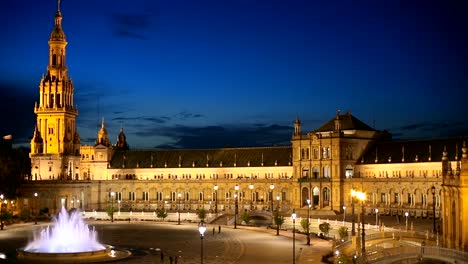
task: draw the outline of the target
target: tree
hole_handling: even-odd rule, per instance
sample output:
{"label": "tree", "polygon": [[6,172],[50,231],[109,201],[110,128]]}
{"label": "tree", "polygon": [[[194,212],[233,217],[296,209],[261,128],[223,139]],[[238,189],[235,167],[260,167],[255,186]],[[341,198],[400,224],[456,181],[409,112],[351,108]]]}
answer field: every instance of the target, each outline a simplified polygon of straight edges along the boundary
{"label": "tree", "polygon": [[108,216],[110,217],[112,222],[113,222],[115,209],[113,206],[109,206],[111,207],[108,207],[106,211]]}
{"label": "tree", "polygon": [[203,208],[199,209],[198,209],[196,213],[198,217],[201,221],[205,221],[204,220],[206,217],[206,210]]}
{"label": "tree", "polygon": [[168,214],[165,209],[157,209],[156,214],[158,218],[162,219],[163,222],[164,220],[168,215]]}
{"label": "tree", "polygon": [[309,219],[303,218],[300,223],[302,228],[305,231],[303,232],[307,232],[308,228],[307,230],[308,225],[310,228],[310,221],[307,220]]}
{"label": "tree", "polygon": [[328,235],[329,232],[331,228],[330,224],[326,222],[322,223],[319,226],[320,231],[322,232],[326,235]]}
{"label": "tree", "polygon": [[251,219],[250,213],[249,215],[249,212],[245,211],[247,212],[244,212],[241,216],[242,221],[246,223],[247,225],[250,221]]}
{"label": "tree", "polygon": [[344,226],[343,226],[339,228],[338,233],[341,239],[343,239],[347,237],[348,235],[348,228]]}
{"label": "tree", "polygon": [[284,217],[280,215],[276,214],[274,217],[274,221],[275,225],[279,226],[280,228],[284,223]]}
{"label": "tree", "polygon": [[30,175],[31,169],[31,164],[29,156],[29,150],[24,148],[13,149],[2,145],[0,145],[0,193],[4,194],[5,198],[12,199],[17,197],[17,191],[19,188],[22,180],[26,178],[27,175]]}

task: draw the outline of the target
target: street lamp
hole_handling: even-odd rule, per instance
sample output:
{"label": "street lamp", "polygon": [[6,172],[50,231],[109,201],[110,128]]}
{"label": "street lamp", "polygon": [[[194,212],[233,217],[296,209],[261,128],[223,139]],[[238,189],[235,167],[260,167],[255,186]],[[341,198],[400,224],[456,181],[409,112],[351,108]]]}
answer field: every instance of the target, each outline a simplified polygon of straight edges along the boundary
{"label": "street lamp", "polygon": [[[35,201],[35,206],[33,207],[38,207],[37,206],[37,201],[38,193],[36,192],[34,193]],[[34,208],[33,213],[35,221],[35,224],[37,224],[37,217],[35,213],[35,208]]]}
{"label": "street lamp", "polygon": [[375,225],[378,226],[378,214],[379,210],[377,207],[375,210],[376,218],[376,220]]}
{"label": "street lamp", "polygon": [[110,193],[111,197],[111,222],[115,221],[114,220],[114,206],[113,208],[114,202],[115,192],[112,192]]}
{"label": "street lamp", "polygon": [[0,230],[3,230],[4,226],[3,221],[3,211],[2,213],[3,203],[4,195],[2,194],[0,194]]}
{"label": "street lamp", "polygon": [[121,214],[120,209],[121,200],[118,200],[118,214],[120,217],[120,212]]}
{"label": "street lamp", "polygon": [[204,222],[202,220],[199,224],[198,229],[200,234],[201,244],[201,259],[200,257],[201,262],[199,262],[203,264],[203,258],[204,260],[203,251],[203,242],[204,234],[206,230],[206,226]]}
{"label": "street lamp", "polygon": [[219,187],[217,186],[219,185],[214,185],[214,187],[213,187],[215,191],[215,213],[216,215],[218,211],[217,210],[217,204],[218,192],[217,192]]}
{"label": "street lamp", "polygon": [[251,202],[250,209],[253,210],[253,190],[254,186],[255,185],[251,184],[250,183],[249,188],[251,191]]}
{"label": "street lamp", "polygon": [[431,187],[431,191],[433,198],[432,208],[433,210],[433,233],[436,233],[436,223],[435,216],[436,218],[435,211],[435,204],[436,202],[435,197],[436,189],[434,185]]}
{"label": "street lamp", "polygon": [[270,196],[269,196],[271,204],[271,210],[272,226],[273,224],[273,190],[275,186],[273,185],[275,184],[272,184],[269,186],[270,190]]}
{"label": "street lamp", "polygon": [[291,216],[293,221],[293,264],[295,264],[295,222],[296,216],[295,209],[293,209],[293,212]]}
{"label": "street lamp", "polygon": [[408,231],[408,217],[409,213],[407,212],[405,212],[406,222],[405,226],[406,224],[406,231]]}
{"label": "street lamp", "polygon": [[238,193],[239,187],[237,184],[234,186],[235,192],[234,196],[235,200],[235,214],[234,229],[238,228],[237,227],[237,223],[238,207]]}
{"label": "street lamp", "polygon": [[180,206],[181,194],[179,191],[178,196],[178,225],[180,225]]}
{"label": "street lamp", "polygon": [[355,228],[355,210],[354,197],[358,194],[356,193],[358,192],[353,189],[351,189],[351,197],[352,213],[352,236],[354,236],[356,235]]}
{"label": "street lamp", "polygon": [[341,207],[343,208],[343,222],[345,222],[346,212],[346,206]]}
{"label": "street lamp", "polygon": [[356,195],[357,199],[361,201],[362,219],[362,239],[361,237],[362,243],[362,255],[364,262],[362,263],[366,263],[365,259],[366,259],[365,240],[365,222],[364,218],[365,214],[365,210],[364,208],[366,197],[366,193],[362,192],[357,192]]}
{"label": "street lamp", "polygon": [[276,215],[277,221],[276,219],[277,223],[276,222],[277,229],[277,234],[276,234],[278,237],[279,233],[279,207],[280,197],[278,194],[276,198],[277,200],[277,204]]}
{"label": "street lamp", "polygon": [[310,231],[309,227],[310,223],[310,216],[311,200],[309,199],[307,199],[308,208],[307,223],[307,245],[310,246]]}

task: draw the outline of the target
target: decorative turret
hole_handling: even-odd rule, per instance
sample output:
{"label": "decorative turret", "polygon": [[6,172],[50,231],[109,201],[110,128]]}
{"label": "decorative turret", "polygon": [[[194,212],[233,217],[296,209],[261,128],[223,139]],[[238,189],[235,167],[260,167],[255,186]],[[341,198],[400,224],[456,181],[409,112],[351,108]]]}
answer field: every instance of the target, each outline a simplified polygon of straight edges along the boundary
{"label": "decorative turret", "polygon": [[296,136],[300,136],[302,132],[301,131],[301,123],[298,116],[297,115],[294,123],[294,134],[292,135]]}
{"label": "decorative turret", "polygon": [[107,147],[111,145],[108,137],[108,133],[105,127],[104,122],[104,118],[103,118],[101,123],[101,127],[98,133],[98,135],[96,141],[96,145],[103,145]]}
{"label": "decorative turret", "polygon": [[40,133],[36,125],[32,140],[31,141],[31,151],[35,154],[41,154],[43,151],[43,140]]}
{"label": "decorative turret", "polygon": [[334,131],[339,132],[341,129],[340,113],[340,110],[338,110],[337,113],[337,115],[334,121]]}
{"label": "decorative turret", "polygon": [[121,128],[120,131],[119,136],[118,134],[116,145],[116,149],[121,150],[128,150],[129,148],[129,146],[127,142],[126,141],[126,136],[125,136],[123,128]]}

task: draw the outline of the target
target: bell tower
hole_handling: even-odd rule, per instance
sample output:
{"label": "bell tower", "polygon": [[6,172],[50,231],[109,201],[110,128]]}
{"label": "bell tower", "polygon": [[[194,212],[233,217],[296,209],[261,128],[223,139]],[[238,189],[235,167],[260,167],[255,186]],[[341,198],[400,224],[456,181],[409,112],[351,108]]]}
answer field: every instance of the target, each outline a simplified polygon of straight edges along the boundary
{"label": "bell tower", "polygon": [[[46,74],[42,76],[39,86],[39,102],[36,102],[34,109],[36,116],[36,127],[31,144],[32,174],[34,178],[39,172],[39,179],[50,179],[62,178],[65,176],[71,176],[72,171],[70,167],[70,161],[78,158],[79,163],[80,139],[76,129],[76,119],[78,112],[73,103],[74,89],[72,80],[68,77],[68,70],[66,64],[66,47],[68,43],[62,27],[62,16],[60,8],[60,0],[58,0],[54,26],[48,42],[49,48],[48,64]],[[41,161],[45,158],[49,161],[45,171]]]}

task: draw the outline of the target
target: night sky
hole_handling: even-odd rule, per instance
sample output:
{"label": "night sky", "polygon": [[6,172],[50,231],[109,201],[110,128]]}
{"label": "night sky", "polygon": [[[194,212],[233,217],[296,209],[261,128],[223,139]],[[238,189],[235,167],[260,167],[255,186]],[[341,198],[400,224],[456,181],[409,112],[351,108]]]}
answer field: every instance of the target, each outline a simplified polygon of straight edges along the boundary
{"label": "night sky", "polygon": [[[75,86],[75,102],[79,111],[77,122],[82,143],[92,144],[96,137],[100,120],[104,117],[111,141],[115,143],[120,127],[124,128],[130,148],[202,148],[281,145],[289,144],[294,120],[297,114],[302,122],[304,131],[314,130],[336,115],[337,110],[348,111],[375,129],[390,131],[395,139],[432,138],[468,135],[467,110],[468,66],[468,1],[419,1],[375,0],[363,1],[185,0],[127,0],[62,0],[63,27],[67,38],[67,65]],[[28,145],[35,125],[34,102],[38,100],[40,77],[45,74],[48,60],[48,40],[53,27],[57,5],[55,0],[1,0],[0,5],[0,135],[12,134],[16,145]]]}

